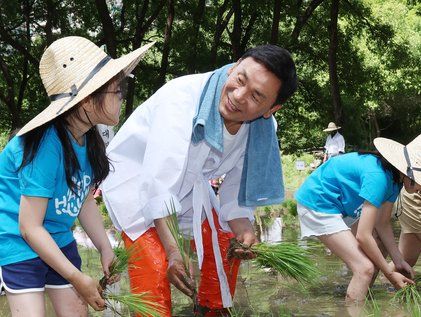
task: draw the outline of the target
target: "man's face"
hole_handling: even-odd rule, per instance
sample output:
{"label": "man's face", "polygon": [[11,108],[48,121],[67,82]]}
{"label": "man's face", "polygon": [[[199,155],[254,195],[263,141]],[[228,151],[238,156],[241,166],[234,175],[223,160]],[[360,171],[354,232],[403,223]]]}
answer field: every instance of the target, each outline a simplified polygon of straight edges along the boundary
{"label": "man's face", "polygon": [[224,119],[225,124],[228,128],[229,124],[241,126],[242,122],[253,120],[262,116],[269,118],[276,110],[280,109],[280,105],[274,105],[278,93],[281,86],[281,81],[261,64],[256,62],[253,58],[249,57],[236,63],[228,72],[229,76],[223,88],[220,101],[219,108],[220,113]]}

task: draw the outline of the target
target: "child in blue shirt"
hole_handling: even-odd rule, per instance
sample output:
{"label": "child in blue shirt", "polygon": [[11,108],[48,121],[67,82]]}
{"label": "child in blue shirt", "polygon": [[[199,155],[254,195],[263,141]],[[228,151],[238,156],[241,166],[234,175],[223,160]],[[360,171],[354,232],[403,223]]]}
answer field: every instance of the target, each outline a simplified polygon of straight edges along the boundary
{"label": "child in blue shirt", "polygon": [[109,163],[105,150],[105,146],[96,128],[97,124],[114,125],[118,123],[123,97],[122,85],[126,76],[137,65],[147,48],[143,47],[118,59],[111,59],[105,52],[90,41],[81,37],[65,37],[54,42],[45,51],[40,62],[40,75],[51,102],[49,106],[21,129],[0,154],[0,290],[4,289],[13,316],[45,316],[44,291],[48,293],[57,316],[88,316],[87,303],[96,310],[103,310],[105,305],[98,282],[80,271],[81,261],[71,229],[76,217],[100,253],[104,273],[107,277],[114,254],[105,232],[101,217],[91,191],[109,174]]}
{"label": "child in blue shirt", "polygon": [[[393,204],[396,199],[403,184],[408,191],[413,192],[421,190],[419,175],[411,161],[415,162],[417,157],[421,156],[420,136],[406,147],[394,141],[382,138],[377,138],[374,143],[378,151],[373,152],[350,153],[330,159],[309,176],[296,193],[302,238],[306,237],[315,236],[322,242],[334,253],[342,259],[353,272],[353,276],[348,287],[346,297],[347,301],[364,300],[371,282],[376,277],[376,269],[380,269],[396,288],[401,288],[408,283],[414,283],[409,277],[414,278],[414,272],[409,264],[403,258],[396,245],[390,221]],[[396,270],[389,266],[377,243],[376,239],[383,244],[395,264]],[[355,236],[349,229],[350,224]],[[374,231],[378,237],[372,236]]]}

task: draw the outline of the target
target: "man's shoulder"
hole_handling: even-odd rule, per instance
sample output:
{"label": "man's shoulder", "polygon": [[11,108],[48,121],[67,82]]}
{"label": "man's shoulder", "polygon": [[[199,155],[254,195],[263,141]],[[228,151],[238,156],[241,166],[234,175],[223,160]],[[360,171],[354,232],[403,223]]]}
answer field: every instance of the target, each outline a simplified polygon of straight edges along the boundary
{"label": "man's shoulder", "polygon": [[176,78],[169,81],[163,86],[162,86],[160,90],[175,89],[180,89],[184,90],[191,92],[194,87],[196,87],[201,90],[212,73],[213,72],[207,72],[209,73],[192,74],[179,77]]}

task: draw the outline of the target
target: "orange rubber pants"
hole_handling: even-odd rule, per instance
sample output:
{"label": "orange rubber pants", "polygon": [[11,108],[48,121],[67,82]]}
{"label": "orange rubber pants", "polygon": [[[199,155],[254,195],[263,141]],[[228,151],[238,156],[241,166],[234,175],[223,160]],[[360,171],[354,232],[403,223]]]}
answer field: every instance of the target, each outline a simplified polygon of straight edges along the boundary
{"label": "orange rubber pants", "polygon": [[[122,236],[126,248],[132,247],[134,251],[130,262],[128,271],[130,280],[130,285],[132,293],[137,293],[148,292],[153,296],[153,300],[161,305],[166,313],[161,316],[171,317],[171,297],[170,286],[166,274],[168,264],[165,252],[155,228],[151,228],[133,242],[123,231]],[[218,275],[215,262],[211,236],[211,229],[207,218],[202,225],[202,236],[204,252],[204,256],[201,273],[198,294],[199,305],[212,309],[206,316],[212,316],[212,310],[219,310],[223,308]],[[231,295],[234,296],[238,271],[239,270],[240,260],[227,258],[230,238],[234,237],[233,233],[223,232],[219,224],[217,214],[213,210],[214,221],[217,231],[218,239],[222,257],[224,269],[228,279]]]}

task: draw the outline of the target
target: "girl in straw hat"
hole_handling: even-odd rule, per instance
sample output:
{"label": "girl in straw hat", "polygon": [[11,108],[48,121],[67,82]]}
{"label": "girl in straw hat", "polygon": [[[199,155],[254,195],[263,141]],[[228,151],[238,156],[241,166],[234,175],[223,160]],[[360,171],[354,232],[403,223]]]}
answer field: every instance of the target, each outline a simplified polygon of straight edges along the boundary
{"label": "girl in straw hat", "polygon": [[47,48],[40,61],[40,75],[51,102],[49,106],[21,129],[17,136],[10,141],[0,156],[0,287],[5,290],[12,316],[45,316],[44,291],[48,294],[58,316],[87,316],[86,302],[96,310],[104,310],[104,304],[97,281],[80,272],[81,262],[71,229],[77,217],[101,255],[101,261],[104,273],[108,274],[109,266],[115,256],[105,233],[100,214],[90,191],[106,177],[110,169],[104,144],[95,126],[99,124],[115,125],[119,120],[119,113],[123,98],[122,83],[125,77],[137,64],[150,45],[136,50],[118,59],[112,59],[88,39],[77,37],[66,37],[56,41]]}
{"label": "girl in straw hat", "polygon": [[[352,271],[353,276],[348,287],[346,297],[347,301],[364,300],[370,285],[376,274],[376,269],[380,269],[396,288],[401,288],[408,283],[414,283],[409,277],[413,278],[414,272],[411,267],[404,259],[395,242],[390,221],[393,204],[396,199],[403,184],[408,192],[421,191],[421,181],[420,174],[417,170],[421,165],[421,136],[405,147],[397,142],[382,138],[375,139],[374,143],[378,151],[361,153],[350,153],[330,159],[307,178],[296,194],[302,237],[316,236],[334,253],[341,258]],[[397,269],[393,271],[386,261],[381,249],[376,242],[376,238],[385,248],[390,255]],[[352,232],[348,226],[352,226]],[[375,238],[373,231],[377,233]]]}

